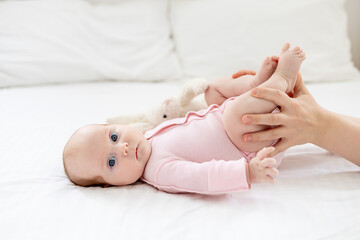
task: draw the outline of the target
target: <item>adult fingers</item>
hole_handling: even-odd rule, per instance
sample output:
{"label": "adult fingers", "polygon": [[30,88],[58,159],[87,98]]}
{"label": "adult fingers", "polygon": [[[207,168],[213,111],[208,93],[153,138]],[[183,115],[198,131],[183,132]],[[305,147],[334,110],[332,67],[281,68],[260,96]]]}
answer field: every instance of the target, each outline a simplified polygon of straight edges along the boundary
{"label": "adult fingers", "polygon": [[235,79],[244,75],[256,75],[256,72],[252,70],[239,70],[239,71],[233,74],[232,77],[234,79]]}
{"label": "adult fingers", "polygon": [[257,153],[256,157],[261,160],[263,159],[269,154],[276,149],[273,147],[266,147],[264,148]]}
{"label": "adult fingers", "polygon": [[243,141],[248,142],[255,142],[273,140],[278,139],[284,137],[285,133],[285,129],[284,131],[282,127],[278,127],[276,128],[272,128],[265,130],[251,133],[247,133],[242,136]]}
{"label": "adult fingers", "polygon": [[279,141],[274,145],[275,149],[274,151],[270,153],[268,157],[273,157],[278,154],[285,151],[286,150],[291,147],[294,146],[291,142],[286,139],[282,139]]}
{"label": "adult fingers", "polygon": [[273,113],[257,114],[245,114],[242,118],[242,123],[246,125],[252,124],[271,125],[283,125],[285,116],[280,112],[277,113]]}
{"label": "adult fingers", "polygon": [[278,106],[282,107],[282,108],[290,106],[291,102],[291,98],[285,93],[277,89],[274,89],[262,87],[257,87],[251,91],[251,96],[258,98],[263,99],[270,101],[274,103]]}

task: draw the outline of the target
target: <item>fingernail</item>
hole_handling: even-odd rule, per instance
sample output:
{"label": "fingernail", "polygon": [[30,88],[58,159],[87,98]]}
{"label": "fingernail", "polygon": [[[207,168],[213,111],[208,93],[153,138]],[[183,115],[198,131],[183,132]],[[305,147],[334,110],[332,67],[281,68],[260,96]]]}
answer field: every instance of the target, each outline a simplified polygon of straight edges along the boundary
{"label": "fingernail", "polygon": [[251,123],[251,117],[247,116],[245,116],[244,118],[243,116],[243,121],[241,121],[245,124],[247,124]]}
{"label": "fingernail", "polygon": [[258,90],[257,89],[253,89],[251,92],[252,95],[257,95],[258,94]]}

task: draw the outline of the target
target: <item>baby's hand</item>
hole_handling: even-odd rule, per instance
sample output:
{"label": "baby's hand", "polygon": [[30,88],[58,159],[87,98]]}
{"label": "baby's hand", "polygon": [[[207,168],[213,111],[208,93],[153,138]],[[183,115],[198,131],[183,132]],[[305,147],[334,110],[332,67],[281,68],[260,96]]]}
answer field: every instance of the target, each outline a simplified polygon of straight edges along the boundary
{"label": "baby's hand", "polygon": [[274,178],[278,176],[279,175],[279,171],[274,167],[277,161],[273,158],[267,158],[268,154],[269,154],[275,150],[275,148],[273,147],[266,147],[268,148],[264,148],[257,153],[256,157],[253,158],[249,163],[249,176],[250,184],[254,183],[265,182],[274,183]]}

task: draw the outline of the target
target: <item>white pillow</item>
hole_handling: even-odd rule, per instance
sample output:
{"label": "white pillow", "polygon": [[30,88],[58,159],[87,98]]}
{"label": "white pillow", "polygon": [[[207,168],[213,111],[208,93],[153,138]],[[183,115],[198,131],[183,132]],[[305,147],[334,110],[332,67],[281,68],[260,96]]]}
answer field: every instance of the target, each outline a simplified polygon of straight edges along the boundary
{"label": "white pillow", "polygon": [[301,71],[305,81],[332,81],[359,78],[359,73],[351,61],[350,44],[346,29],[347,17],[344,8],[344,0],[232,0],[181,0],[171,0],[171,18],[174,38],[177,51],[186,75],[206,77],[227,76],[241,69],[252,69],[257,70],[265,56],[279,55],[282,44],[288,41],[294,46],[299,44],[305,51],[308,57],[303,64]]}
{"label": "white pillow", "polygon": [[93,80],[141,80],[148,81],[170,79],[180,77],[181,73],[181,68],[173,50],[174,45],[170,37],[170,29],[168,19],[168,4],[167,0],[63,0],[29,0],[25,1],[0,1],[0,87],[60,82],[73,82]]}

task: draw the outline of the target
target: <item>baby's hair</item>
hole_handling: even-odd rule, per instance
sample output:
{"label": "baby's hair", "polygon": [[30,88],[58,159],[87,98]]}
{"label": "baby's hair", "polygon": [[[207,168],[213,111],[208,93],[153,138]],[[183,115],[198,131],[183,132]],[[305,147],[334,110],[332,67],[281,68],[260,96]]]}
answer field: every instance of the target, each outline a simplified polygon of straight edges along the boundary
{"label": "baby's hair", "polygon": [[71,140],[73,137],[81,128],[77,130],[72,134],[72,135],[65,146],[63,152],[63,162],[64,170],[65,174],[71,182],[77,185],[85,187],[92,186],[105,186],[106,184],[101,177],[95,177],[92,179],[88,179],[76,177],[69,173],[67,165],[67,162],[72,160],[77,157],[77,153],[78,153],[80,149],[78,148],[81,146],[73,146],[70,144]]}

